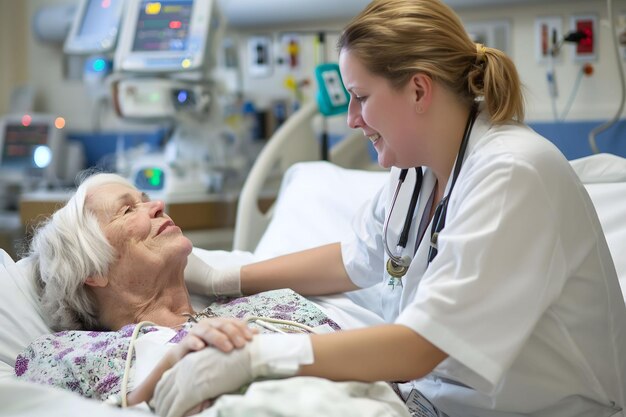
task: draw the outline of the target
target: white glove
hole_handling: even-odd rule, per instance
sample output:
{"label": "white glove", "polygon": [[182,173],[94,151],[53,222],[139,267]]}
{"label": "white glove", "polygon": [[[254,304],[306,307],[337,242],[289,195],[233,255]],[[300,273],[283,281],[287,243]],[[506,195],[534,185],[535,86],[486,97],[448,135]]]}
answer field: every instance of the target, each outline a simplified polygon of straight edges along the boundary
{"label": "white glove", "polygon": [[192,293],[206,295],[241,296],[240,266],[224,269],[215,269],[210,266],[193,253],[188,256],[188,261],[184,273],[185,281],[188,288]]}
{"label": "white glove", "polygon": [[292,335],[275,334],[262,334],[257,336],[243,348],[226,353],[210,347],[187,355],[171,369],[165,372],[156,387],[154,396],[151,403],[155,408],[157,414],[163,417],[179,417],[207,399],[213,399],[222,394],[232,392],[259,377],[278,378],[293,376],[298,372],[300,365],[313,364],[313,351],[309,335],[303,334]]}

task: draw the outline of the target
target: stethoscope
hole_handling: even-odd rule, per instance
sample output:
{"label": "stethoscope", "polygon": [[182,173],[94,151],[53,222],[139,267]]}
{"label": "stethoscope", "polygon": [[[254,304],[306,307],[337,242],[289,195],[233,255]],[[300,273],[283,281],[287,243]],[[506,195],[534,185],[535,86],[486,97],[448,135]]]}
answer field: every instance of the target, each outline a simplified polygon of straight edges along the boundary
{"label": "stethoscope", "polygon": [[[389,212],[384,224],[383,239],[384,248],[389,258],[386,265],[387,271],[392,278],[400,279],[405,275],[413,259],[407,255],[402,255],[407,244],[413,216],[422,185],[423,175],[421,167],[416,167],[416,180],[405,220],[396,248],[397,255],[390,250],[387,240],[387,231],[389,223],[399,192],[408,172],[406,168],[401,170]],[[478,105],[473,105],[470,112],[458,153],[448,194],[438,203],[432,220],[430,246],[428,256],[428,265],[436,257],[438,250],[437,242],[439,234],[445,225],[448,204],[450,196],[459,175],[469,139],[478,110]]]}

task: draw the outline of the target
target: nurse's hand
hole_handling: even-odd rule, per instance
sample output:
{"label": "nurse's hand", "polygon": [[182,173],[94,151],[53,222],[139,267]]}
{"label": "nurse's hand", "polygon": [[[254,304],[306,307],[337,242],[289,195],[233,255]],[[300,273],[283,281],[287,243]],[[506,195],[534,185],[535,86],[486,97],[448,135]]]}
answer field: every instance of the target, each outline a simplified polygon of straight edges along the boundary
{"label": "nurse's hand", "polygon": [[[133,405],[150,400],[153,396],[156,384],[163,376],[165,372],[173,367],[191,352],[206,350],[216,350],[212,348],[204,349],[208,346],[213,346],[223,352],[227,352],[243,347],[251,341],[255,332],[248,328],[244,321],[232,318],[209,318],[196,323],[182,340],[165,354],[146,379],[127,396],[128,405]],[[199,406],[192,411],[198,412],[207,407],[210,403],[198,403],[190,404]]]}
{"label": "nurse's hand", "polygon": [[185,282],[189,290],[196,294],[213,296],[217,295],[232,296],[241,296],[240,267],[236,267],[224,269],[215,269],[206,263],[193,253],[188,256],[188,261],[184,273]]}
{"label": "nurse's hand", "polygon": [[207,405],[202,400],[211,400],[222,394],[232,392],[259,377],[282,378],[296,375],[301,365],[311,365],[314,361],[311,338],[306,334],[259,334],[242,348],[225,353],[211,347],[186,355],[176,366],[164,373],[157,386],[152,402],[158,414],[164,417],[178,417],[192,410],[196,411]]}
{"label": "nurse's hand", "polygon": [[244,348],[232,350],[229,354],[210,347],[187,355],[172,368],[166,372],[158,383],[151,403],[155,408],[157,414],[163,417],[179,417],[200,410],[208,405],[206,400],[215,398],[224,393],[233,392],[254,379],[251,365],[250,344],[247,344]]}

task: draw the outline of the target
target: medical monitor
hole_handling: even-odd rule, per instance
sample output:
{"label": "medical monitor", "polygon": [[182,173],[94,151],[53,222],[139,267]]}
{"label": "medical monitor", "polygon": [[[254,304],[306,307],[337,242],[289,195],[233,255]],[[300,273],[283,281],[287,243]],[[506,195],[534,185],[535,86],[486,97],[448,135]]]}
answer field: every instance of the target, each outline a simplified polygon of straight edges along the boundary
{"label": "medical monitor", "polygon": [[209,52],[212,33],[219,22],[215,17],[213,0],[166,0],[162,1],[144,0],[129,0],[115,57],[115,69],[119,71],[153,73],[196,71],[208,66]]}
{"label": "medical monitor", "polygon": [[75,15],[64,45],[64,52],[68,54],[100,54],[110,52],[115,49],[124,8],[125,0],[81,0]]}
{"label": "medical monitor", "polygon": [[62,134],[62,128],[59,128],[61,121],[53,116],[49,115],[38,115],[21,114],[17,115],[7,115],[0,118],[0,175],[4,181],[19,181],[25,177],[36,173],[56,176],[59,168],[58,160],[62,155],[64,138]]}

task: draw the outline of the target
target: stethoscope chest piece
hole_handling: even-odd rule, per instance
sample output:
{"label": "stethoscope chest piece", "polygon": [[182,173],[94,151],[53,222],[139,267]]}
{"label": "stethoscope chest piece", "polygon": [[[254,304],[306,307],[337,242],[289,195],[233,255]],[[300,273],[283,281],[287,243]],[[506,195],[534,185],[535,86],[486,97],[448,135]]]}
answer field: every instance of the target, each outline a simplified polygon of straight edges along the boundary
{"label": "stethoscope chest piece", "polygon": [[390,276],[397,279],[401,279],[407,272],[409,266],[405,266],[399,265],[391,260],[393,259],[388,259],[386,265],[386,269]]}
{"label": "stethoscope chest piece", "polygon": [[438,249],[438,237],[439,233],[438,232],[434,232],[431,238],[431,245],[434,249]]}

